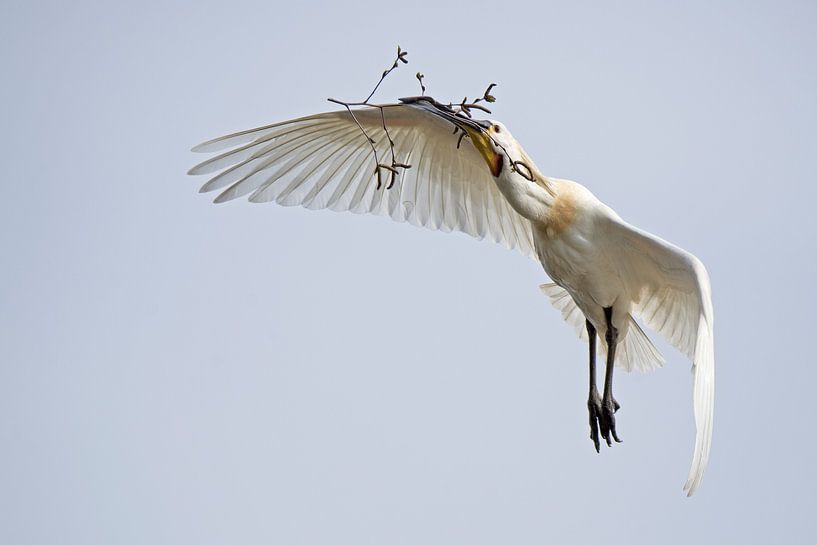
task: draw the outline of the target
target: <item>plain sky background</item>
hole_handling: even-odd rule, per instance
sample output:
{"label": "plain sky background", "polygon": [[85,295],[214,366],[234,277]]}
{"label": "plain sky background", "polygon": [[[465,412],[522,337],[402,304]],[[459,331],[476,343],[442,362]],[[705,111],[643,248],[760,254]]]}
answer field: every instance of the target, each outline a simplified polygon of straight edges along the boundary
{"label": "plain sky background", "polygon": [[[812,543],[817,529],[817,444],[814,354],[817,252],[817,5],[813,2],[383,2],[366,4],[294,2],[4,2],[0,8],[0,155],[0,542],[8,544],[254,544],[411,545],[583,543]],[[587,435],[585,347],[536,288],[547,277],[535,263],[491,243],[391,223],[381,218],[237,202],[214,206],[185,171],[202,157],[188,152],[192,145],[225,133],[328,109],[327,96],[361,100],[392,59],[397,43],[409,52],[410,64],[392,75],[378,96],[385,100],[418,93],[414,72],[425,72],[429,94],[456,101],[498,81],[494,117],[504,121],[546,174],[580,180],[626,219],[697,254],[709,268],[715,295],[717,381],[714,444],[709,469],[696,497],[681,494],[694,444],[689,361],[661,341],[668,365],[651,375],[617,375],[621,445],[596,454]]]}

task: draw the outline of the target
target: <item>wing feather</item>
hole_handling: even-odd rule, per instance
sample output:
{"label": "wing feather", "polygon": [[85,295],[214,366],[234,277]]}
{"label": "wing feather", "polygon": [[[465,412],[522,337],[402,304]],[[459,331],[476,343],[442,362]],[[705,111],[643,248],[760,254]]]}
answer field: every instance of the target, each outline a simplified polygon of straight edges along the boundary
{"label": "wing feather", "polygon": [[360,154],[360,151],[354,147],[350,147],[347,151],[343,160],[338,162],[334,168],[327,168],[321,177],[315,184],[310,191],[304,198],[303,203],[304,207],[311,209],[319,209],[327,206],[328,201],[318,200],[316,205],[316,199],[326,192],[327,188],[332,186],[331,181],[336,181],[340,179],[340,174],[353,165],[356,157]]}
{"label": "wing feather", "polygon": [[248,142],[258,142],[263,140],[267,136],[275,133],[282,127],[308,123],[317,120],[326,120],[327,114],[316,114],[299,118],[276,123],[256,128],[246,130],[226,135],[207,141],[192,148],[192,152],[203,153],[211,153],[232,147],[239,146]]}
{"label": "wing feather", "polygon": [[[331,209],[386,216],[398,221],[442,231],[460,231],[479,239],[487,238],[535,259],[532,229],[528,221],[514,211],[501,194],[483,160],[468,139],[459,148],[450,123],[418,107],[407,104],[387,106],[384,113],[398,160],[413,166],[400,172],[392,188],[376,190],[375,161],[371,147],[348,112],[342,111],[314,115],[235,133],[208,141],[194,148],[198,152],[219,153],[192,168],[189,174],[214,176],[201,187],[201,192],[220,191],[215,201],[222,202],[246,196],[253,202],[276,202],[283,205],[301,205],[310,209]],[[372,139],[382,162],[390,160],[390,149],[378,109],[357,110],[355,116]]]}
{"label": "wing feather", "polygon": [[232,165],[240,165],[266,155],[273,150],[281,147],[280,143],[288,134],[297,133],[294,137],[285,140],[288,144],[293,144],[300,140],[313,135],[320,135],[331,129],[336,129],[344,126],[342,122],[327,123],[314,123],[306,126],[297,124],[291,127],[285,128],[278,132],[266,135],[250,143],[215,156],[197,165],[190,170],[188,174],[210,174]]}
{"label": "wing feather", "polygon": [[647,326],[657,331],[673,345],[693,360],[693,402],[696,426],[696,439],[692,464],[684,489],[690,496],[694,493],[702,478],[708,461],[711,445],[714,402],[714,320],[709,276],[703,264],[693,255],[657,237],[614,218],[607,229],[610,245],[615,251],[610,253],[610,258],[615,259],[621,278],[632,298],[634,311]]}
{"label": "wing feather", "polygon": [[[264,177],[258,178],[257,174],[291,159],[292,154],[297,154],[307,150],[314,149],[315,144],[321,142],[321,133],[310,132],[298,136],[280,145],[272,144],[257,154],[239,163],[217,175],[210,180],[201,188],[199,192],[208,192],[230,186],[229,191],[225,191],[217,197],[216,202],[224,202],[247,194],[255,189],[258,184],[246,182],[251,179],[263,182]],[[327,136],[336,136],[343,128],[330,128]],[[240,188],[243,183],[246,187]]]}

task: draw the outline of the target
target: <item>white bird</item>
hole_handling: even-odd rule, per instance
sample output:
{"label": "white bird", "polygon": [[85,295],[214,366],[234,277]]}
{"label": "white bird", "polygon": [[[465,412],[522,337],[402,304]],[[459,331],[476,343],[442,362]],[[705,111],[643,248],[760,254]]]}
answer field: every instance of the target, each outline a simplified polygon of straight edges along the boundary
{"label": "white bird", "polygon": [[[479,239],[488,238],[538,260],[554,282],[540,287],[582,339],[588,339],[590,383],[588,405],[591,438],[599,451],[599,431],[609,446],[618,439],[614,414],[619,407],[611,392],[614,364],[624,369],[646,371],[663,365],[663,358],[634,319],[639,318],[693,361],[693,393],[696,436],[693,459],[684,490],[691,496],[700,483],[709,458],[712,432],[714,387],[713,314],[709,277],[702,263],[694,255],[627,223],[580,183],[544,176],[503,124],[495,121],[474,121],[428,97],[415,97],[372,109],[331,112],[286,121],[217,138],[195,147],[193,152],[223,152],[191,168],[190,174],[216,174],[201,188],[201,192],[220,191],[214,202],[222,202],[248,195],[251,202],[275,202],[281,205],[375,214],[435,230],[463,232]],[[378,167],[373,148],[381,158],[391,154],[390,136],[395,156],[412,167],[399,170],[392,188],[378,187],[372,174]],[[598,394],[595,377],[596,332],[607,361],[602,397]],[[451,130],[464,132],[469,137],[460,143]]]}

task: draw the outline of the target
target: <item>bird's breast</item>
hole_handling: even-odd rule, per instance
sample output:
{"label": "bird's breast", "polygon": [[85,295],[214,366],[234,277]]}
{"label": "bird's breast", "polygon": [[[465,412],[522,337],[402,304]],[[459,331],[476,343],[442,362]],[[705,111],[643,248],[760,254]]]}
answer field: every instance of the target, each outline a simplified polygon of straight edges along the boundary
{"label": "bird's breast", "polygon": [[604,222],[599,220],[604,211],[601,204],[589,193],[565,184],[560,189],[544,221],[534,223],[534,236],[537,255],[547,274],[558,284],[565,288],[575,297],[580,296],[602,306],[611,306],[620,294],[620,286],[610,274],[610,265],[604,242],[605,238],[599,230],[603,228]]}
{"label": "bird's breast", "polygon": [[548,240],[555,240],[563,237],[566,233],[574,224],[580,211],[580,206],[575,194],[569,191],[561,191],[554,199],[541,223],[543,234]]}
{"label": "bird's breast", "polygon": [[558,284],[571,289],[579,289],[589,269],[592,258],[582,238],[574,233],[566,232],[555,234],[552,226],[544,224],[534,225],[534,236],[537,255],[547,274]]}

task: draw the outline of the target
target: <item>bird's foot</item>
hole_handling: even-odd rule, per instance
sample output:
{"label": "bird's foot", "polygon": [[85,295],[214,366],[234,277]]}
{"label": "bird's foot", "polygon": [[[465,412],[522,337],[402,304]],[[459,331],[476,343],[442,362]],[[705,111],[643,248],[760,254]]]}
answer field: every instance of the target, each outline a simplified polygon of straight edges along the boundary
{"label": "bird's foot", "polygon": [[601,435],[607,443],[608,447],[612,445],[611,438],[620,444],[622,441],[618,436],[616,431],[614,414],[619,410],[620,406],[618,402],[611,396],[610,396],[601,401],[600,408],[600,413],[598,419],[598,424],[600,429]]}
{"label": "bird's foot", "polygon": [[594,444],[597,453],[600,452],[599,425],[602,412],[602,404],[601,399],[595,388],[591,392],[587,403],[589,415],[590,433],[590,437]]}

